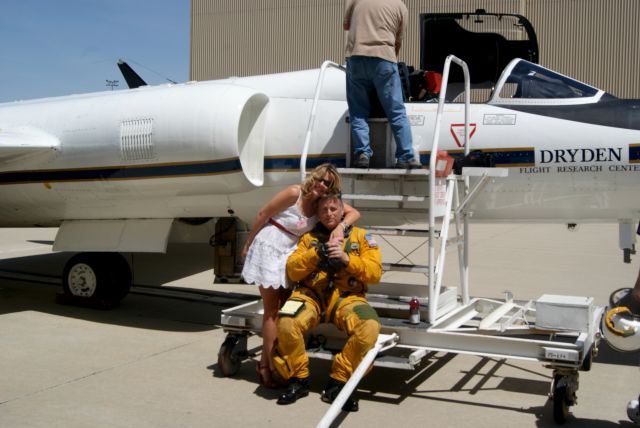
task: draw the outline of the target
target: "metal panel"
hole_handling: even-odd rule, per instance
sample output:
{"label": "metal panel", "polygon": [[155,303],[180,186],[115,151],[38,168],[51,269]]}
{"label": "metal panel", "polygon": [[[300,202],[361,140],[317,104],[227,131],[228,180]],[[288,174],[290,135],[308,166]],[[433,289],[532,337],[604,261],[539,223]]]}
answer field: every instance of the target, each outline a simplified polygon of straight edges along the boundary
{"label": "metal panel", "polygon": [[58,230],[53,248],[54,251],[95,251],[118,252],[138,252],[165,253],[173,219],[138,219],[116,220],[65,220]]}
{"label": "metal panel", "polygon": [[[342,29],[342,23],[345,0],[191,0],[191,79],[198,80],[271,73],[318,67],[326,59],[343,64],[345,35]],[[419,14],[426,12],[470,12],[480,8],[493,13],[515,13],[524,15],[531,21],[537,33],[540,47],[540,64],[554,69],[624,98],[640,98],[640,75],[636,70],[640,60],[640,32],[636,31],[634,22],[640,15],[640,0],[447,0],[405,0],[409,13],[407,36],[402,49],[400,60],[413,65],[419,65]]]}

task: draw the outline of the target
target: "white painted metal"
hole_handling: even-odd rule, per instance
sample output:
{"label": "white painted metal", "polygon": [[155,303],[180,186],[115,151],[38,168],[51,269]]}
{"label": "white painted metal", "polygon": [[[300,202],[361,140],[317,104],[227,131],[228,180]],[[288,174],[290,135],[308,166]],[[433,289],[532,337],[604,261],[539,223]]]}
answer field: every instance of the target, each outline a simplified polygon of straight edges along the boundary
{"label": "white painted metal", "polygon": [[343,388],[329,408],[317,426],[318,427],[329,427],[335,419],[348,398],[355,389],[362,378],[366,373],[376,356],[385,349],[395,346],[397,339],[397,335],[393,334],[390,335],[380,334],[374,347],[368,351]]}
{"label": "white painted metal", "polygon": [[173,219],[130,219],[126,220],[65,220],[58,230],[53,248],[54,251],[138,252],[161,253],[166,252],[167,245]]}
{"label": "white painted metal", "polygon": [[[402,317],[387,316],[382,323],[382,334],[398,335],[389,346],[397,345],[411,352],[407,363],[403,364],[393,359],[381,363],[396,367],[413,367],[430,351],[451,352],[501,358],[513,358],[542,362],[565,376],[577,378],[577,371],[599,338],[595,329],[603,310],[587,299],[576,304],[577,298],[557,297],[517,303],[508,292],[504,301],[476,298],[470,299],[468,285],[468,213],[477,211],[482,193],[488,190],[494,178],[507,178],[507,170],[498,168],[465,168],[462,175],[443,178],[435,177],[435,160],[438,147],[439,131],[444,112],[444,98],[447,92],[443,89],[436,116],[431,153],[428,197],[422,199],[429,202],[429,263],[428,267],[385,264],[385,268],[400,268],[427,273],[427,286],[391,285],[379,284],[369,296],[371,305],[380,311],[405,314],[408,300],[413,294],[419,296],[421,305],[427,304],[427,322],[409,326]],[[349,170],[340,171],[348,179],[365,181],[394,178],[399,182],[400,198],[382,194],[364,196],[358,192],[344,196],[353,200],[406,201],[413,197],[404,193],[402,184],[406,176],[379,170]],[[330,423],[356,386],[361,376],[373,361],[382,347],[379,342],[356,370],[336,401],[332,405],[321,425]],[[454,242],[462,251],[460,270],[460,289],[442,287],[442,278],[446,246]],[[223,325],[229,330],[251,331],[257,320],[245,322],[236,319],[255,317],[258,313],[250,310],[253,306],[224,310]],[[468,152],[470,144],[469,118],[466,114],[464,151]],[[449,238],[450,222],[456,220],[456,237]],[[311,131],[314,124],[310,120],[305,147],[311,146]],[[571,303],[575,307],[568,322],[564,314]],[[454,62],[466,68],[463,62],[448,58]],[[320,94],[320,76],[315,95]],[[413,208],[401,208],[396,211],[401,213]],[[448,63],[443,81],[446,87]],[[414,175],[423,177],[427,172],[421,171]],[[314,104],[321,105],[316,95]],[[460,292],[462,304],[456,299]],[[436,239],[442,240],[436,248]]]}
{"label": "white painted metal", "polygon": [[372,234],[379,235],[405,236],[425,237],[428,236],[428,231],[420,229],[416,229],[396,228],[368,226],[367,231]]}
{"label": "white painted metal", "polygon": [[425,197],[414,196],[392,195],[379,195],[347,194],[343,194],[342,197],[345,200],[358,200],[379,201],[402,202],[423,202],[428,199]]}
{"label": "white painted metal", "polygon": [[39,129],[28,126],[21,126],[17,127],[0,128],[0,162],[3,163],[19,161],[28,164],[30,159],[34,157],[38,157],[38,161],[42,161],[41,156],[53,157],[60,149],[60,140],[56,137]]}
{"label": "white painted metal", "polygon": [[310,115],[301,156],[300,167],[301,183],[306,178],[306,167],[307,159],[311,137],[314,128],[319,100],[326,70],[329,68],[334,68],[346,72],[346,68],[345,67],[330,61],[326,61],[321,65],[320,74],[317,81]]}
{"label": "white painted metal", "polygon": [[[297,142],[304,139],[319,73],[318,69],[274,75],[226,79],[218,81],[172,85],[0,104],[0,175],[16,174],[16,180],[5,178],[0,185],[0,226],[58,226],[63,220],[216,217],[232,214],[250,222],[258,208],[285,186],[299,181],[299,170],[283,160],[300,158],[301,149]],[[508,165],[509,177],[499,183],[488,183],[483,195],[470,205],[474,221],[615,221],[640,217],[640,189],[637,185],[638,166],[629,160],[629,149],[639,141],[639,131],[582,123],[512,110],[501,104],[474,104],[467,119],[478,126],[471,140],[475,148],[486,150],[530,150],[533,160],[527,165]],[[316,122],[308,150],[309,156],[343,160],[349,135],[343,71],[327,69],[317,105]],[[423,155],[429,152],[429,143],[437,129],[441,136],[440,148],[461,151],[451,135],[451,127],[465,120],[461,105],[446,104],[439,127],[435,125],[436,104],[408,103],[407,114],[415,120],[412,129],[415,144]],[[544,162],[543,156],[558,150],[615,150],[622,158],[599,162]],[[163,175],[163,168],[181,168],[204,162],[240,162],[240,167],[189,174]],[[405,208],[392,217],[383,212],[370,216],[378,224],[394,225],[422,221],[421,212]],[[151,136],[139,157],[126,139],[137,120],[147,129],[132,135]],[[161,171],[156,174],[119,178],[118,174],[132,170]],[[110,171],[99,177],[75,178],[87,171]],[[594,171],[571,172],[574,165]],[[271,161],[285,162],[264,168]],[[484,123],[487,117],[501,120]],[[587,97],[584,102],[597,101]]]}
{"label": "white painted metal", "polygon": [[[435,241],[435,221],[437,213],[435,208],[436,180],[436,154],[438,154],[440,131],[446,96],[450,66],[451,61],[463,68],[465,83],[465,98],[464,117],[465,139],[464,143],[465,151],[465,155],[469,153],[470,140],[469,137],[469,118],[468,114],[470,103],[470,82],[468,70],[466,63],[453,55],[450,55],[446,58],[443,70],[441,90],[439,96],[438,105],[435,122],[435,131],[433,135],[429,168],[430,174],[429,186],[430,204],[428,226],[429,224],[428,263],[431,270],[428,279],[429,294],[432,298],[429,303],[429,322],[433,324],[437,315],[437,296],[439,291],[437,282],[437,278],[439,274],[436,268]],[[465,238],[464,247],[468,245]],[[464,264],[468,266],[466,259]],[[467,286],[463,282],[463,288]],[[465,192],[466,194],[467,188],[465,185]],[[468,181],[464,183],[468,186]]]}
{"label": "white painted metal", "polygon": [[361,176],[387,176],[392,179],[396,179],[400,176],[406,177],[425,176],[429,176],[431,172],[427,169],[413,169],[409,170],[387,169],[380,169],[372,168],[368,169],[348,168],[341,168],[340,170],[341,174]]}

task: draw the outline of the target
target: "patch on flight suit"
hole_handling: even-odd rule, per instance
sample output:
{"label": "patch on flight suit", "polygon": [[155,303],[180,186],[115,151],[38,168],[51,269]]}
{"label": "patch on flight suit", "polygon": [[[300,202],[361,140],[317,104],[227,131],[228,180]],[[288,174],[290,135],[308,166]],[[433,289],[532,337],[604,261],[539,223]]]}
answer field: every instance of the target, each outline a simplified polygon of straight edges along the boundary
{"label": "patch on flight suit", "polygon": [[350,247],[346,249],[349,254],[354,254],[358,256],[360,255],[360,247],[359,243],[355,242],[351,242],[349,246]]}
{"label": "patch on flight suit", "polygon": [[362,320],[367,320],[371,319],[379,322],[379,319],[377,313],[374,308],[367,304],[358,305],[353,307],[353,312]]}
{"label": "patch on flight suit", "polygon": [[368,233],[365,235],[365,239],[366,239],[369,246],[370,247],[374,248],[378,247],[378,244],[370,233]]}

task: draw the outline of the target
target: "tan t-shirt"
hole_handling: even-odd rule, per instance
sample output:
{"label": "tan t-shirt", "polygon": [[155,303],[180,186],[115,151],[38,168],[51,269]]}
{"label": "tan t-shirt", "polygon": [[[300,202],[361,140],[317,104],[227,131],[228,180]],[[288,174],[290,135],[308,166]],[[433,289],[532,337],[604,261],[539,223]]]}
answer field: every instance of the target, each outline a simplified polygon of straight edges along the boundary
{"label": "tan t-shirt", "polygon": [[393,62],[397,62],[396,44],[398,51],[406,29],[406,23],[408,19],[408,11],[402,0],[347,0],[344,22],[344,29],[349,30],[346,47],[345,56],[348,57],[356,55],[381,58]]}

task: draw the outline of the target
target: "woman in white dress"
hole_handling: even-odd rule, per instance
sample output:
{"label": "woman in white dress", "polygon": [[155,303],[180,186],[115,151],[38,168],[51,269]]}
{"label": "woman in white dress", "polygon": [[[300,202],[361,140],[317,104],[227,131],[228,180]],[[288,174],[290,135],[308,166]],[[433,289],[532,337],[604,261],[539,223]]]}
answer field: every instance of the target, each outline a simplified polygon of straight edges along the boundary
{"label": "woman in white dress", "polygon": [[[262,386],[273,388],[278,386],[273,380],[271,374],[273,369],[270,357],[276,336],[276,322],[279,309],[289,296],[290,290],[286,274],[286,260],[296,247],[299,237],[314,227],[317,222],[316,213],[318,199],[328,191],[341,191],[341,179],[335,167],[331,164],[325,163],[316,167],[302,184],[292,185],[275,195],[258,213],[242,251],[245,260],[242,275],[246,283],[258,285],[264,306],[262,329],[263,346],[260,361],[256,368]],[[342,240],[345,229],[360,219],[360,212],[345,203],[345,215],[342,223],[332,232],[332,238]]]}

